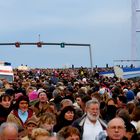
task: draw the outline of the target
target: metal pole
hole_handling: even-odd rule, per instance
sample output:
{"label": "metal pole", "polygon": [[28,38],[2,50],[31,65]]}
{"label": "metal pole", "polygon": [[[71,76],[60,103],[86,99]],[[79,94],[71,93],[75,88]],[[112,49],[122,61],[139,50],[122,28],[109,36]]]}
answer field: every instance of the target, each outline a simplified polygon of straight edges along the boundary
{"label": "metal pole", "polygon": [[89,45],[89,49],[90,59],[91,71],[92,72],[93,72],[93,68],[92,57],[92,52],[91,45]]}
{"label": "metal pole", "polygon": [[[93,72],[92,56],[92,52],[91,45],[89,44],[84,44],[70,43],[64,43],[65,46],[74,46],[72,47],[78,46],[85,47],[89,47],[89,54],[90,60],[91,72]],[[20,46],[21,45],[37,45],[38,42],[18,42]],[[60,47],[62,43],[50,43],[46,42],[48,43],[41,42],[41,45],[60,45]],[[15,45],[16,41],[15,43],[0,43],[0,47],[2,45]],[[40,40],[40,33],[39,35],[39,42]]]}

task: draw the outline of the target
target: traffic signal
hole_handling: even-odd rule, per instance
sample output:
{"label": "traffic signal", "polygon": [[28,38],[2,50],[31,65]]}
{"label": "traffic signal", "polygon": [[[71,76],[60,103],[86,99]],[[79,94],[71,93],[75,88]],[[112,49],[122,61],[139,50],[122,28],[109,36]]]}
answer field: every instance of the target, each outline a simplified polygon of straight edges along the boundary
{"label": "traffic signal", "polygon": [[37,47],[42,47],[42,42],[37,42]]}
{"label": "traffic signal", "polygon": [[60,44],[61,48],[65,48],[65,43],[63,42]]}
{"label": "traffic signal", "polygon": [[20,46],[20,42],[16,42],[15,45],[16,48],[19,48]]}

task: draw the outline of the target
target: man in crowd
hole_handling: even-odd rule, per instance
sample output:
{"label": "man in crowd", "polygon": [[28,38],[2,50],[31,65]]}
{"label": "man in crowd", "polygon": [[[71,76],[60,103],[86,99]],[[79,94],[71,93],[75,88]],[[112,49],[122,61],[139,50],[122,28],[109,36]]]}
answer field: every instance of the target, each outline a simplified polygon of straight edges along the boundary
{"label": "man in crowd", "polygon": [[80,118],[76,120],[73,124],[74,127],[78,128],[81,133],[81,136],[82,140],[95,140],[96,136],[107,127],[105,123],[99,118],[100,110],[100,105],[99,101],[95,98],[93,98],[93,99],[86,102],[86,106],[85,110],[87,112]]}
{"label": "man in crowd", "polygon": [[0,140],[17,140],[18,138],[18,128],[15,123],[7,122],[3,123],[0,127]]}
{"label": "man in crowd", "polygon": [[113,118],[113,119],[109,121],[107,129],[107,136],[106,140],[128,140],[126,139],[128,138],[124,137],[126,132],[125,125],[125,124],[122,118],[116,117],[117,118]]}

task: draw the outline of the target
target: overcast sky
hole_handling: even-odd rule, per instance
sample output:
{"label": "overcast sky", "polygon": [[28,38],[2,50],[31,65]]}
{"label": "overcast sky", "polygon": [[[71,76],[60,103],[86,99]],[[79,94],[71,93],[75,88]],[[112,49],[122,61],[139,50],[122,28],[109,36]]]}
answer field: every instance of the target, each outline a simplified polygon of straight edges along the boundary
{"label": "overcast sky", "polygon": [[[19,42],[39,42],[39,34],[40,36],[40,40],[44,42],[54,42],[61,43],[59,42],[74,43],[84,43],[91,44],[92,48],[92,55],[93,65],[104,66],[108,63],[110,67],[114,64],[113,60],[124,59],[130,59],[131,55],[131,0],[0,0],[0,43]],[[89,51],[87,47],[70,47],[60,48],[60,46],[43,46],[42,48],[38,48],[35,46],[21,46],[19,49],[14,46],[0,46],[0,61],[6,61],[11,62],[14,67],[18,66],[22,64],[27,65],[31,67],[49,67],[54,68],[75,65],[75,67],[83,66],[86,67],[90,67]]]}

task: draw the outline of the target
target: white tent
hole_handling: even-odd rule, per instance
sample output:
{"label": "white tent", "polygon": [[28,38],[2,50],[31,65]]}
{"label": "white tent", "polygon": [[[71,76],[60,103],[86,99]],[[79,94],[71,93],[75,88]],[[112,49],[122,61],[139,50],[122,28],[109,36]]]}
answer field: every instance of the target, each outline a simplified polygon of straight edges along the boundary
{"label": "white tent", "polygon": [[31,69],[27,66],[21,65],[22,66],[18,66],[18,70],[27,71]]}

